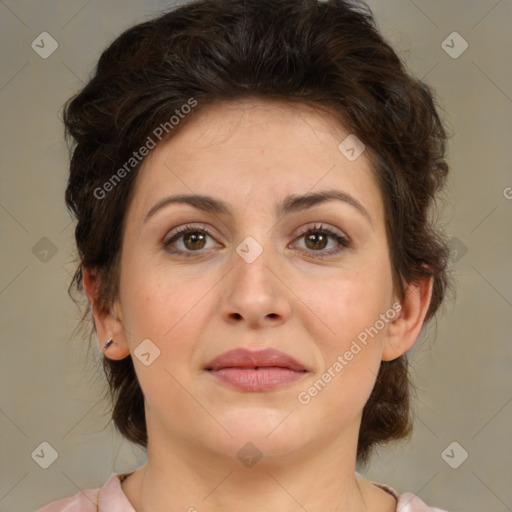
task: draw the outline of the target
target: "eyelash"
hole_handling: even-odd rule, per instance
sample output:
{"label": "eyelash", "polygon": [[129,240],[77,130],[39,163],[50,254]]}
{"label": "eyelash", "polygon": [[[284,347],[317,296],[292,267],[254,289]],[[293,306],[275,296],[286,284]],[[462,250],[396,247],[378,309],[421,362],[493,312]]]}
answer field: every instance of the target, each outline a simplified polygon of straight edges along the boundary
{"label": "eyelash", "polygon": [[[323,227],[320,223],[318,227],[315,223],[312,227],[308,227],[304,230],[299,235],[295,240],[299,239],[310,233],[318,233],[326,235],[340,244],[335,248],[327,251],[321,250],[317,251],[304,249],[300,249],[301,252],[307,252],[310,257],[317,258],[324,258],[336,255],[345,249],[351,247],[349,240],[345,237],[335,232],[328,228]],[[202,250],[192,251],[187,251],[171,248],[172,243],[178,240],[188,233],[199,233],[203,235],[208,236],[213,239],[213,237],[208,230],[202,227],[196,227],[187,225],[178,228],[172,232],[172,234],[163,241],[163,246],[166,251],[173,254],[179,254],[185,257],[192,257],[200,254]]]}

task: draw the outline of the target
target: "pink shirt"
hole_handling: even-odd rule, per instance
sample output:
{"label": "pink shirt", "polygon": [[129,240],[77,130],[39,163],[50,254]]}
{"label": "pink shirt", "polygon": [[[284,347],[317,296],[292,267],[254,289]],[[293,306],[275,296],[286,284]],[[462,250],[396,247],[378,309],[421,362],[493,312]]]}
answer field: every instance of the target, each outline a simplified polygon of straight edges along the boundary
{"label": "pink shirt", "polygon": [[[91,489],[80,492],[71,497],[66,498],[55,501],[37,510],[36,512],[96,512],[99,510],[103,512],[135,512],[131,504],[121,488],[121,482],[132,473],[119,474],[113,473],[100,489]],[[400,495],[392,488],[383,484],[373,483],[393,495],[397,501],[397,512],[446,512],[440,509],[428,507],[423,501],[413,494],[407,493]]]}

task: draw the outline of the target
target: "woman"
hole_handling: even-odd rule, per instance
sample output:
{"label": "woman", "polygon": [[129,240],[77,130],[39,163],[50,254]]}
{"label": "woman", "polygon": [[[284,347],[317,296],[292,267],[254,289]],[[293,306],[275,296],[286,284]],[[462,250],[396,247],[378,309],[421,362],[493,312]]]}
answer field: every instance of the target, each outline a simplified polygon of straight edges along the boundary
{"label": "woman", "polygon": [[406,353],[441,304],[446,289],[446,246],[436,233],[429,212],[448,170],[444,155],[446,137],[428,87],[408,75],[398,57],[376,30],[369,9],[346,1],[284,0],[199,0],[127,30],[101,55],[94,78],[66,105],[64,121],[74,146],[65,201],[78,220],[75,234],[80,260],[73,284],[87,293],[111,391],[114,423],[123,436],[147,449],[147,462],[131,474],[113,474],[101,489],[89,490],[43,507],[40,512],[114,510],[133,512],[170,510],[331,511],[435,511],[409,492],[401,495],[388,486],[367,481],[356,470],[356,464],[365,465],[376,445],[410,435],[409,386]]}

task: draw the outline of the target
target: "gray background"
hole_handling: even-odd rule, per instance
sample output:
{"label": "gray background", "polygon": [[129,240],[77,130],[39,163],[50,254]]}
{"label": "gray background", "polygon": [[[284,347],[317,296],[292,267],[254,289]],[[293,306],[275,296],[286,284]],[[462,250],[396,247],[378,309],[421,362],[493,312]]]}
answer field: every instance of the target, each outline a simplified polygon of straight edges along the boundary
{"label": "gray background", "polygon": [[[54,499],[101,485],[111,473],[133,470],[144,461],[144,454],[120,438],[109,424],[102,396],[105,380],[93,370],[100,354],[96,344],[88,355],[87,344],[74,329],[81,314],[66,294],[73,267],[73,224],[63,203],[68,157],[60,120],[62,103],[86,81],[102,49],[122,30],[157,14],[161,8],[172,4],[164,1],[0,0],[1,67],[0,74],[1,131],[0,136],[1,174],[0,218],[3,262],[0,268],[0,296],[2,315],[0,410],[1,445],[0,511],[30,511]],[[454,1],[389,0],[370,2],[382,31],[405,59],[413,73],[435,87],[439,104],[452,135],[449,153],[451,176],[442,216],[454,250],[452,268],[459,285],[456,299],[449,300],[434,329],[423,334],[412,354],[417,387],[415,431],[411,441],[384,449],[375,457],[368,478],[394,486],[397,490],[415,492],[428,503],[454,511],[512,511],[511,469],[512,357],[510,334],[512,311],[511,232],[512,190],[511,155],[512,131],[511,0]],[[46,30],[59,43],[56,51],[44,60],[30,45]],[[42,469],[31,455],[43,441],[57,449],[58,457],[48,469]],[[469,45],[466,51],[454,59],[444,49],[459,54],[463,41],[450,33],[457,32]],[[469,456],[461,465],[464,449]]]}

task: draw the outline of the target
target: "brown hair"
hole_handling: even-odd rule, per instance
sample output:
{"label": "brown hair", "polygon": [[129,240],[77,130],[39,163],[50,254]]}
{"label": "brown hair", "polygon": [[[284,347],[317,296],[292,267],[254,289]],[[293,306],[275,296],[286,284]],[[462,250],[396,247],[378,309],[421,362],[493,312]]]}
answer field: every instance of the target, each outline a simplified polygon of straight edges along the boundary
{"label": "brown hair", "polygon": [[[156,127],[166,126],[165,137],[169,137],[204,106],[219,101],[253,97],[262,99],[302,103],[326,108],[337,117],[342,125],[365,143],[385,204],[386,226],[395,287],[402,298],[407,284],[433,277],[433,293],[426,320],[430,319],[441,304],[447,284],[447,249],[428,215],[449,168],[444,159],[446,135],[428,86],[408,74],[399,57],[377,31],[370,9],[362,2],[301,0],[197,0],[131,28],[119,36],[102,54],[93,77],[77,95],[69,100],[64,111],[66,135],[74,143],[65,203],[78,219],[75,233],[80,262],[70,286],[82,291],[83,268],[95,271],[101,280],[100,303],[105,309],[117,296],[123,224],[141,162],[126,164],[151,136],[154,140]],[[407,358],[403,356],[382,364],[372,393],[364,408],[358,444],[358,463],[366,463],[374,445],[408,436],[411,430]],[[104,357],[103,362],[113,406],[112,417],[122,436],[144,447],[148,446],[143,397],[130,356],[118,362]],[[192,99],[199,105],[175,126],[168,120]],[[101,196],[108,187],[108,201]],[[111,181],[116,172],[120,180]]]}

